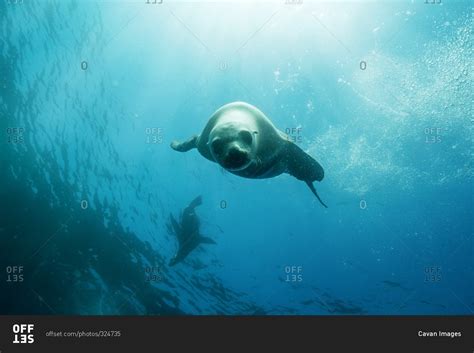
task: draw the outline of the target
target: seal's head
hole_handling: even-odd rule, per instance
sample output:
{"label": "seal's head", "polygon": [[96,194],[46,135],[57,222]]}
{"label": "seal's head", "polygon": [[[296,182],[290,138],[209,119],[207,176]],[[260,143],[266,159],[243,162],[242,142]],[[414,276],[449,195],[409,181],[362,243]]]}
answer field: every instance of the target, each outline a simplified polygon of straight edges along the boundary
{"label": "seal's head", "polygon": [[235,124],[228,123],[226,124],[216,126],[211,132],[209,136],[209,148],[214,160],[227,170],[232,171],[238,171],[243,170],[251,164],[254,156],[254,151],[256,142],[254,135],[256,134],[245,128],[240,127]]}

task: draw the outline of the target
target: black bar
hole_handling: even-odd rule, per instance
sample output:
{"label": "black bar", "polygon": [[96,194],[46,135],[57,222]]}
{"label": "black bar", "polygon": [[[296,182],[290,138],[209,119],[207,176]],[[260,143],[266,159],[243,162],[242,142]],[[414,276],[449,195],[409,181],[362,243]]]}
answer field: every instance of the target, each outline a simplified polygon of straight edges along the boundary
{"label": "black bar", "polygon": [[[263,347],[265,352],[275,349],[279,351],[298,352],[302,351],[317,352],[474,352],[474,316],[417,316],[413,317],[359,316],[292,316],[240,317],[194,316],[190,317],[110,316],[0,316],[0,353],[21,352],[167,352],[178,352],[191,346],[200,351],[215,348],[222,352],[238,350],[244,352],[251,352],[256,350],[258,346]],[[26,335],[24,340],[28,340],[28,326],[20,324],[32,324],[33,343],[14,343],[22,340],[20,329]],[[435,332],[438,337],[420,336],[421,332]],[[439,331],[450,333],[450,336],[439,337]],[[61,332],[62,337],[53,337],[52,332]],[[81,333],[82,337],[63,337],[70,334],[77,335]],[[17,337],[13,331],[14,325],[17,332]]]}

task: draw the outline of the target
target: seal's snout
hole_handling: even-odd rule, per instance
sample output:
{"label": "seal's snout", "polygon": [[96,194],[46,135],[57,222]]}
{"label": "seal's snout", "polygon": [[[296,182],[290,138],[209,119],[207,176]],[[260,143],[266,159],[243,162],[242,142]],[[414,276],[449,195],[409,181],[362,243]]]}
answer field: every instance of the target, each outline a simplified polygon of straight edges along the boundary
{"label": "seal's snout", "polygon": [[224,166],[226,169],[233,170],[238,170],[243,168],[248,165],[249,161],[248,153],[245,151],[236,146],[233,146],[235,147],[230,148],[224,160]]}

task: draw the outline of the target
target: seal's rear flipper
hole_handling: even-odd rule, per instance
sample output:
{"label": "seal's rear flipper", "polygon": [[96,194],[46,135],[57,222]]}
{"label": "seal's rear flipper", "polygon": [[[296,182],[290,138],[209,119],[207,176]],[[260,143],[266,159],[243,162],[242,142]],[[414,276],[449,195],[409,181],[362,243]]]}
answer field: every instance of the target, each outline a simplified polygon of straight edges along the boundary
{"label": "seal's rear flipper", "polygon": [[324,170],[320,164],[313,158],[292,142],[288,142],[287,149],[287,173],[295,177],[300,180],[305,181],[313,193],[318,199],[324,207],[328,208],[322,201],[314,188],[313,181],[321,181],[324,177]]}
{"label": "seal's rear flipper", "polygon": [[216,244],[216,242],[212,239],[208,237],[200,236],[199,237],[199,243],[208,244]]}
{"label": "seal's rear flipper", "polygon": [[316,197],[317,197],[320,203],[326,208],[328,208],[328,207],[321,199],[317,193],[316,189],[315,189],[313,184],[311,183],[313,182],[306,181],[306,182],[308,186]]}
{"label": "seal's rear flipper", "polygon": [[173,141],[170,145],[174,150],[182,152],[186,152],[192,149],[197,147],[198,136],[194,135],[189,139],[181,143],[177,141]]}

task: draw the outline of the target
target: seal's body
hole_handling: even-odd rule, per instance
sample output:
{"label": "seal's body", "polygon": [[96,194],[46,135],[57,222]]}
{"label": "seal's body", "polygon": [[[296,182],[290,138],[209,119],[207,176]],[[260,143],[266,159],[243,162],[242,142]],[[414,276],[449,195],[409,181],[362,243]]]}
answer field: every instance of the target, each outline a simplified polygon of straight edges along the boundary
{"label": "seal's body", "polygon": [[271,121],[258,108],[243,102],[234,102],[219,108],[210,118],[201,134],[181,143],[173,141],[170,146],[177,151],[185,152],[195,147],[204,157],[219,164],[228,171],[239,176],[249,178],[270,178],[286,172],[300,180],[305,181],[322,204],[326,207],[317,194],[312,182],[322,180],[325,172],[319,163],[288,139],[284,133],[275,128]]}

